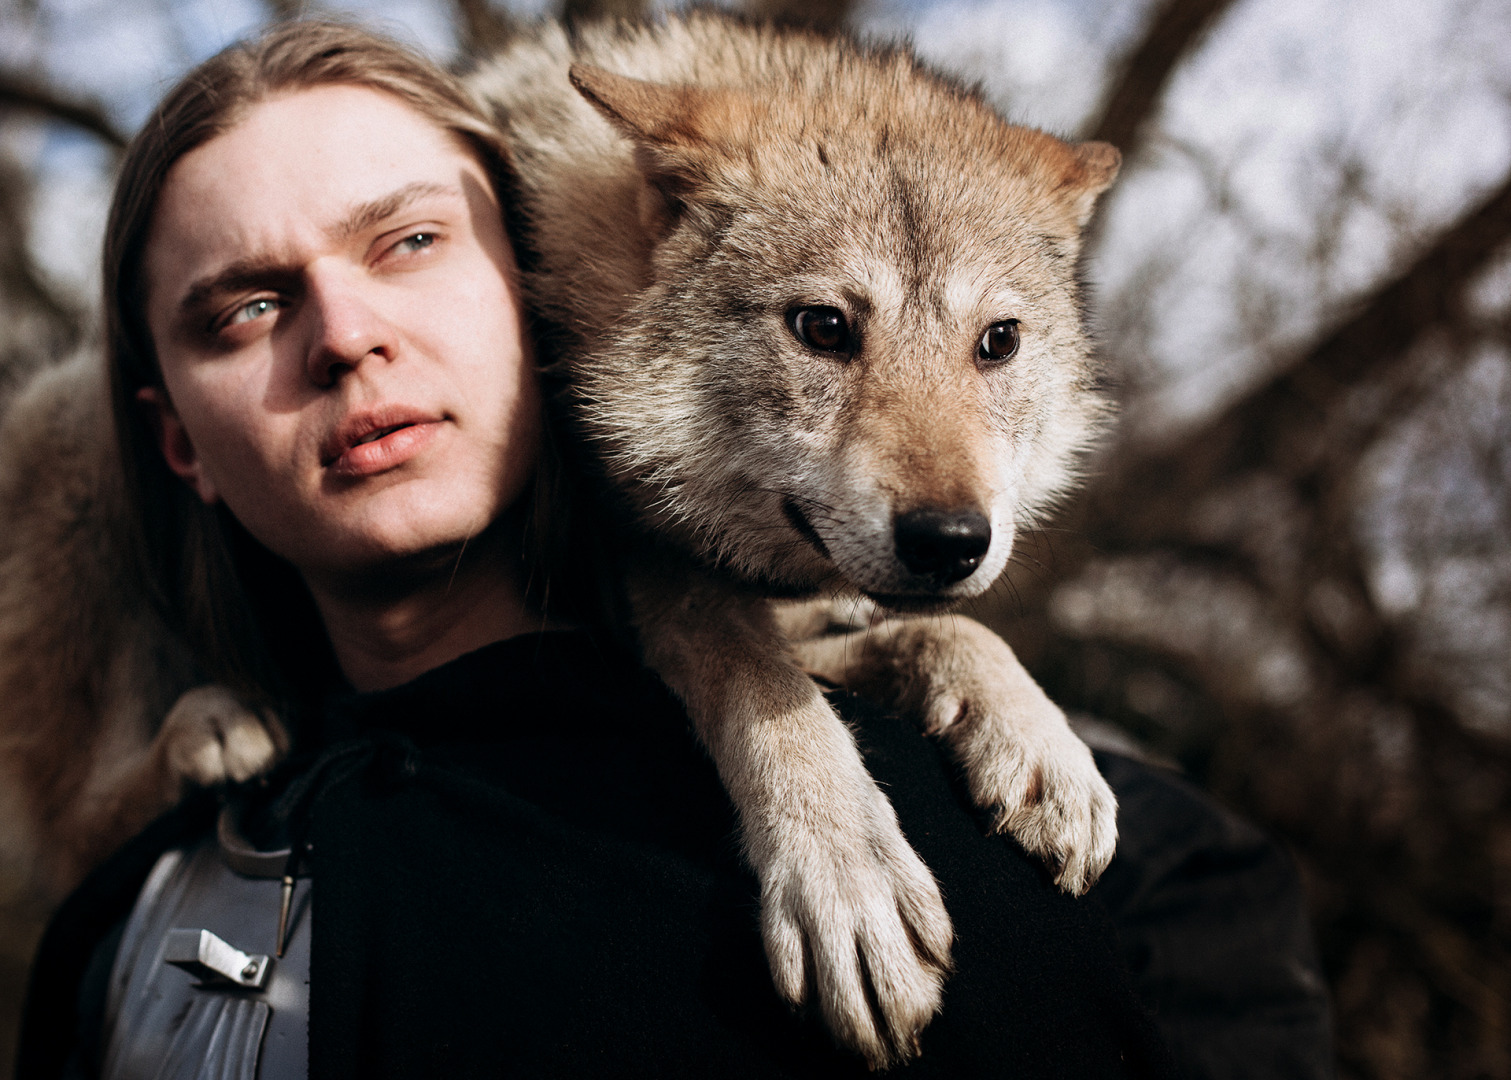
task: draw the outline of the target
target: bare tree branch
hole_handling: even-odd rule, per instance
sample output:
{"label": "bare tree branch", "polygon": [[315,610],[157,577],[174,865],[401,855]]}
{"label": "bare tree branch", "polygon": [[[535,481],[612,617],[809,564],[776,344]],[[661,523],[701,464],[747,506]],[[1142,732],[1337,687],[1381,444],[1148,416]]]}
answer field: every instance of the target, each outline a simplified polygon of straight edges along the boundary
{"label": "bare tree branch", "polygon": [[1156,109],[1166,86],[1179,63],[1198,46],[1216,19],[1230,7],[1234,0],[1167,0],[1156,13],[1142,41],[1128,57],[1106,98],[1106,108],[1089,137],[1110,142],[1128,153],[1133,149],[1138,130]]}
{"label": "bare tree branch", "polygon": [[561,15],[562,20],[570,25],[596,21],[617,19],[634,20],[644,15],[647,5],[645,0],[564,0]]}
{"label": "bare tree branch", "polygon": [[517,28],[513,19],[506,11],[485,0],[452,0],[459,32],[459,42],[462,52],[473,55],[481,55],[505,46],[514,36]]}
{"label": "bare tree branch", "polygon": [[[1310,510],[1295,555],[1307,568],[1294,587],[1325,580],[1346,594],[1360,623],[1352,637],[1362,656],[1323,634],[1316,643],[1354,679],[1383,674],[1394,685],[1397,642],[1371,601],[1346,519],[1351,465],[1364,452],[1369,431],[1350,430],[1348,440],[1328,436],[1347,394],[1366,384],[1388,387],[1401,380],[1401,365],[1423,333],[1457,317],[1464,288],[1511,240],[1511,181],[1511,176],[1477,209],[1444,233],[1397,277],[1360,304],[1353,315],[1282,371],[1185,437],[1148,453],[1131,446],[1103,457],[1104,470],[1051,529],[1023,536],[1014,559],[1037,567],[1035,574],[1019,575],[981,607],[981,615],[1004,634],[1032,670],[1042,662],[1064,664],[1063,649],[1046,613],[1049,594],[1098,555],[1170,548],[1243,562],[1235,552],[1220,554],[1193,531],[1192,510],[1240,477],[1264,471],[1290,484]],[[1409,688],[1398,685],[1393,693],[1417,696]]]}
{"label": "bare tree branch", "polygon": [[309,13],[309,6],[307,0],[265,0],[273,21],[291,21],[302,17]]}
{"label": "bare tree branch", "polygon": [[0,108],[23,109],[71,124],[93,134],[115,149],[124,148],[128,138],[118,130],[98,104],[82,101],[64,96],[36,79],[14,73],[0,72]]}
{"label": "bare tree branch", "polygon": [[1092,492],[1086,524],[1093,536],[1106,540],[1115,535],[1122,545],[1177,538],[1193,499],[1226,479],[1264,464],[1299,482],[1315,475],[1323,463],[1326,442],[1318,437],[1329,413],[1354,386],[1387,377],[1423,332],[1456,316],[1465,287],[1511,239],[1511,181],[1510,177],[1475,211],[1444,233],[1401,274],[1374,294],[1340,325],[1293,365],[1222,411],[1216,418],[1168,449],[1124,464]]}
{"label": "bare tree branch", "polygon": [[832,31],[840,29],[847,23],[855,7],[854,0],[748,0],[744,7],[751,15],[784,25],[809,27],[821,31]]}

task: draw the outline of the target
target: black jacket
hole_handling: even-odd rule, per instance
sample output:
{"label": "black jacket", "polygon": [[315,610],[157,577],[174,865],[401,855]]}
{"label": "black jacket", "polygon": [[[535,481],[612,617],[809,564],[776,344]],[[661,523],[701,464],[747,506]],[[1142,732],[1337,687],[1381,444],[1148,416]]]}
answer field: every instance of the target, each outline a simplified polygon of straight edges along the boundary
{"label": "black jacket", "polygon": [[[629,1076],[787,1077],[863,1075],[859,1061],[834,1049],[816,1018],[792,1015],[772,990],[758,933],[756,884],[739,859],[732,808],[676,701],[627,656],[582,634],[549,634],[491,645],[391,692],[336,700],[320,711],[318,742],[348,749],[295,779],[308,792],[290,828],[309,840],[315,899],[311,987],[312,1077]],[[908,838],[939,879],[958,936],[943,1011],[923,1034],[922,1056],[895,1076],[1134,1077],[1174,1075],[1164,1041],[1131,987],[1122,956],[1142,966],[1135,976],[1158,990],[1171,959],[1156,963],[1151,985],[1145,933],[1121,948],[1105,906],[1094,897],[1074,901],[1055,890],[1043,869],[1007,839],[985,835],[948,762],[907,721],[841,698],[873,774],[890,795]],[[121,854],[68,902],[48,932],[33,980],[20,1076],[54,1075],[92,1023],[91,980],[102,979],[99,942],[124,914],[156,852],[204,825],[206,809],[189,806]],[[1104,887],[1126,913],[1159,886],[1115,864]],[[1322,1016],[1288,1016],[1259,1042],[1327,1034]],[[1154,805],[1184,821],[1221,819],[1193,798],[1184,808],[1156,783]],[[1133,795],[1150,784],[1148,769],[1103,759],[1132,777]],[[1272,934],[1249,951],[1268,957]]]}

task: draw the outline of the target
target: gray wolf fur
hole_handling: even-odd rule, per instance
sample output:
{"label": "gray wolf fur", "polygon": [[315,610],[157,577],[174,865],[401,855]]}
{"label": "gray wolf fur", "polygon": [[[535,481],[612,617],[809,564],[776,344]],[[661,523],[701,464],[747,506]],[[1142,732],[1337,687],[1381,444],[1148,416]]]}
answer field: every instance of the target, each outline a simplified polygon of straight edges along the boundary
{"label": "gray wolf fur", "polygon": [[[644,658],[682,698],[739,811],[747,855],[762,881],[762,928],[776,987],[794,1004],[816,997],[833,1034],[878,1067],[908,1056],[939,1003],[952,932],[935,882],[901,835],[893,810],[864,769],[852,738],[808,675],[902,694],[963,763],[973,796],[1028,849],[1056,863],[1061,887],[1080,893],[1108,863],[1115,843],[1115,802],[1084,747],[999,638],[961,617],[871,620],[868,608],[931,613],[985,590],[1008,562],[1014,531],[1072,483],[1072,463],[1100,418],[1074,279],[1082,227],[1118,168],[1118,152],[1102,143],[1077,146],[1005,122],[976,95],[927,70],[910,54],[698,13],[652,25],[590,28],[573,37],[550,25],[478,68],[469,83],[494,110],[518,172],[521,223],[534,256],[524,282],[533,309],[558,330],[546,343],[564,381],[565,418],[627,520],[626,582]],[[772,602],[795,594],[819,597],[797,607]]]}
{"label": "gray wolf fur", "polygon": [[[1074,280],[1080,228],[1117,169],[1116,152],[1007,125],[974,95],[927,71],[902,49],[873,49],[703,14],[654,26],[590,29],[573,39],[548,26],[476,70],[471,85],[496,111],[514,156],[525,231],[535,256],[524,285],[550,327],[567,422],[624,515],[625,582],[645,659],[683,699],[740,813],[747,854],[762,883],[762,930],[777,989],[794,1004],[816,999],[835,1037],[879,1067],[915,1053],[917,1034],[939,1007],[952,933],[938,890],[811,676],[901,697],[962,761],[973,797],[1027,848],[1055,864],[1062,888],[1081,892],[1112,857],[1115,805],[1086,750],[999,638],[963,617],[892,618],[873,611],[933,612],[985,590],[1006,564],[1014,531],[1071,484],[1073,459],[1099,420]],[[241,779],[269,765],[284,749],[280,728],[214,688],[190,688],[188,660],[130,586],[113,527],[118,514],[99,366],[84,358],[42,376],[8,411],[0,436],[0,496],[13,518],[0,550],[0,782],[9,818],[61,888],[192,784]],[[820,311],[845,323],[844,349],[816,349],[800,340],[802,312]],[[911,554],[899,553],[901,520],[925,524]]]}

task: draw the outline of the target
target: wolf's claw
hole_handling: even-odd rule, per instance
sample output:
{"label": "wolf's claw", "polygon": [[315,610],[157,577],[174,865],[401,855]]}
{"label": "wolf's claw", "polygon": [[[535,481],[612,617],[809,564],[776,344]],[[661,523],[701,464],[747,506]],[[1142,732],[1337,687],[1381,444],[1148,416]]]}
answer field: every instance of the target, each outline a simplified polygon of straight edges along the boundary
{"label": "wolf's claw", "polygon": [[934,879],[902,835],[889,801],[863,773],[845,800],[847,805],[865,809],[859,828],[806,830],[797,822],[776,845],[776,862],[760,869],[763,889],[762,922],[767,955],[778,992],[795,1006],[816,997],[827,1026],[839,1043],[863,1055],[874,1070],[915,1056],[920,1032],[939,1009],[952,938],[951,924]]}
{"label": "wolf's claw", "polygon": [[1067,894],[1080,895],[1096,881],[1113,857],[1117,841],[1116,798],[1097,768],[1088,747],[1068,728],[1061,711],[1045,697],[1030,709],[1020,694],[1009,715],[1002,715],[1001,696],[989,694],[963,701],[946,693],[930,703],[930,727],[942,735],[961,764],[974,802],[993,812],[996,831],[1010,833],[1025,850],[1044,859],[1055,871],[1055,881]]}
{"label": "wolf's claw", "polygon": [[1063,714],[1026,672],[1007,643],[980,623],[960,616],[886,620],[851,633],[819,634],[814,628],[845,622],[819,604],[789,608],[781,612],[791,633],[808,635],[792,642],[803,669],[843,686],[864,687],[921,712],[925,730],[943,740],[963,767],[975,804],[994,813],[996,830],[1008,832],[1028,851],[1050,863],[1060,887],[1075,896],[1085,892],[1107,866],[1116,848],[1116,800],[1084,744],[1071,730]]}

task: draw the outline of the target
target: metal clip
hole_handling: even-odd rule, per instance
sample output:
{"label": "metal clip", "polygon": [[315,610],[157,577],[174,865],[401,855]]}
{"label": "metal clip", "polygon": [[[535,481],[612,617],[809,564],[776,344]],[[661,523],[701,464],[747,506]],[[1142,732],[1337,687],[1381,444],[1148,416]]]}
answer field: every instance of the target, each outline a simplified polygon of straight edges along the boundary
{"label": "metal clip", "polygon": [[295,886],[295,879],[292,873],[284,876],[281,883],[280,896],[280,906],[276,934],[276,954],[279,958],[283,957],[287,943],[287,929],[293,894]]}
{"label": "metal clip", "polygon": [[169,931],[166,937],[164,956],[166,962],[179,967],[200,979],[202,983],[212,985],[228,983],[234,986],[259,990],[264,987],[272,962],[266,954],[245,954],[211,931],[177,928]]}

